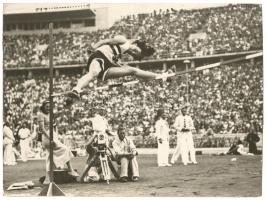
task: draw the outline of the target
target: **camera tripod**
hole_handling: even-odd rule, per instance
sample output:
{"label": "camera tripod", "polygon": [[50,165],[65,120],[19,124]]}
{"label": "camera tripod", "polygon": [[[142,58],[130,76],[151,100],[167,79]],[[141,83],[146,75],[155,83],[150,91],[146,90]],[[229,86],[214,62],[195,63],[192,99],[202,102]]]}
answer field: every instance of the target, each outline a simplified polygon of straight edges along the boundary
{"label": "camera tripod", "polygon": [[[80,182],[84,182],[84,179],[87,174],[92,166],[96,166],[98,161],[100,160],[101,167],[101,171],[103,175],[103,179],[109,184],[109,182],[111,178],[110,169],[115,177],[115,178],[119,179],[119,175],[116,170],[112,162],[112,160],[116,160],[113,155],[111,151],[107,146],[106,148],[102,149],[101,150],[97,149],[95,154],[91,157],[90,155],[87,161],[86,167],[83,173],[80,178]],[[107,151],[109,151],[110,155],[107,154]]]}

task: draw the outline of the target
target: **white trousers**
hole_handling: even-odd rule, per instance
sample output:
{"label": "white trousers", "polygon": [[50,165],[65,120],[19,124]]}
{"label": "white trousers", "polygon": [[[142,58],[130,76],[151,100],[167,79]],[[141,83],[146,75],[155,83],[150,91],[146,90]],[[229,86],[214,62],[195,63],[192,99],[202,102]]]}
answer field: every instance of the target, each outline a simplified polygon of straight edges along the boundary
{"label": "white trousers", "polygon": [[171,163],[175,163],[178,159],[181,154],[182,162],[185,164],[189,163],[188,162],[188,148],[186,140],[186,137],[184,133],[180,133],[179,135],[178,133],[177,140],[177,144],[172,156],[171,161]]}
{"label": "white trousers", "polygon": [[194,163],[196,163],[195,152],[195,150],[194,145],[192,132],[187,132],[183,135],[185,135],[185,139],[188,151],[188,152],[190,155],[190,161]]}
{"label": "white trousers", "polygon": [[130,160],[126,158],[125,157],[121,158],[121,170],[120,177],[128,177],[128,166],[130,165],[132,172],[132,176],[135,177],[139,177],[139,172],[138,163],[135,155],[134,158]]}
{"label": "white trousers", "polygon": [[22,139],[20,140],[21,156],[22,161],[25,162],[28,160],[28,154],[30,151],[29,143],[29,139],[27,137],[26,139]]}
{"label": "white trousers", "polygon": [[11,143],[4,145],[4,158],[3,156],[4,165],[15,165],[16,163],[15,154],[13,150],[12,143]]}
{"label": "white trousers", "polygon": [[168,164],[169,148],[169,141],[164,140],[164,141],[161,142],[163,143],[158,142],[158,149],[157,160],[158,166],[166,165]]}

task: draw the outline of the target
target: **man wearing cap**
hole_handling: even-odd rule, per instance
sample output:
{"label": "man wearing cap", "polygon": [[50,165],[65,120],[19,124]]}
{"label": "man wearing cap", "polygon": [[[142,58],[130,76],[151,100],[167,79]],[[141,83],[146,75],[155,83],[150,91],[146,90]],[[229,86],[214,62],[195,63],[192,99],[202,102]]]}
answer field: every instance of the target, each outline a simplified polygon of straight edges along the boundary
{"label": "man wearing cap", "polygon": [[[178,116],[175,120],[174,127],[177,130],[178,138],[177,146],[174,152],[173,156],[170,163],[174,163],[178,158],[181,153],[182,158],[182,162],[186,165],[189,163],[197,164],[195,156],[195,152],[193,138],[192,131],[195,130],[192,118],[188,115],[187,114],[187,108],[191,105],[187,104],[186,104],[181,107],[181,112],[182,114]],[[191,161],[189,161],[189,157],[188,156],[190,153],[190,157]]]}

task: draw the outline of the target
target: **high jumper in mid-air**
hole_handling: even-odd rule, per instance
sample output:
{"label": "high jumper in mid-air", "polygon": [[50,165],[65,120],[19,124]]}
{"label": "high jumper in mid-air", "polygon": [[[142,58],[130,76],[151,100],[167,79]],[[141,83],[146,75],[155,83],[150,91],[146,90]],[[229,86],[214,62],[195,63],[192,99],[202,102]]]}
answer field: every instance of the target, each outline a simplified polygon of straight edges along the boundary
{"label": "high jumper in mid-air", "polygon": [[154,48],[149,45],[144,41],[135,39],[128,39],[120,35],[118,35],[113,38],[101,40],[94,45],[93,46],[94,52],[90,56],[88,60],[87,67],[87,73],[78,80],[76,86],[72,90],[72,91],[67,93],[66,105],[71,105],[80,98],[80,94],[84,88],[88,86],[90,82],[97,78],[103,81],[109,79],[113,79],[126,76],[135,76],[139,79],[145,80],[149,80],[158,78],[162,75],[147,71],[142,70],[125,64],[120,64],[119,61],[123,54],[128,54],[133,57],[134,60],[140,60],[145,57],[148,57],[154,54],[155,51]]}

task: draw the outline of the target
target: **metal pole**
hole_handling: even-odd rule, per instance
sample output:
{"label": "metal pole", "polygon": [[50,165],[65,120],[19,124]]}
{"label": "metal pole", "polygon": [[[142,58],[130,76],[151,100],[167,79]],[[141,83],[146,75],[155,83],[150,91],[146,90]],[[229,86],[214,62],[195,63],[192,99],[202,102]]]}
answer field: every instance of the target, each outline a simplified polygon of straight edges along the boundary
{"label": "metal pole", "polygon": [[[186,83],[187,87],[186,90],[186,94],[187,98],[186,99],[188,104],[189,100],[188,97],[189,99],[189,81],[188,72],[186,75]],[[188,65],[186,62],[186,71],[188,71]]]}
{"label": "metal pole", "polygon": [[49,108],[50,106],[49,115],[49,138],[50,146],[49,151],[50,155],[49,159],[50,163],[50,174],[49,172],[50,179],[50,183],[43,189],[39,195],[40,196],[65,196],[65,195],[61,189],[54,183],[54,179],[53,166],[54,165],[53,158],[53,147],[54,149],[53,142],[53,117],[54,119],[53,112],[53,23],[49,23],[49,102],[50,100]]}
{"label": "metal pole", "polygon": [[[186,73],[186,102],[189,103],[189,79],[188,75],[190,74]],[[184,62],[186,66],[186,71],[188,71],[188,63],[190,63],[190,61],[189,60],[185,60]]]}
{"label": "metal pole", "polygon": [[53,170],[53,132],[53,93],[53,23],[49,23],[49,100],[50,102],[49,119],[50,145],[50,182],[52,182],[54,181]]}
{"label": "metal pole", "polygon": [[[34,105],[33,96],[33,89],[31,86],[31,131],[30,129],[31,133],[32,134],[34,130],[33,127],[33,107],[34,109],[33,103]],[[34,146],[33,140],[31,140],[31,148],[35,147]]]}

